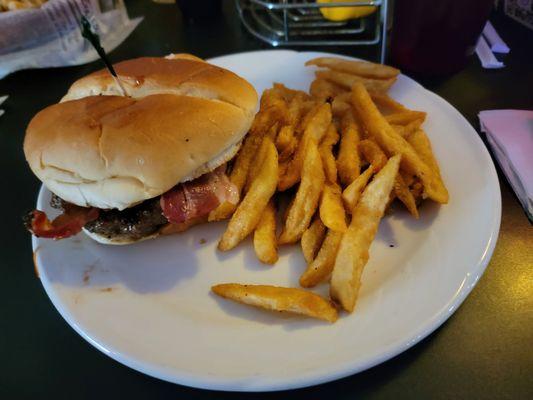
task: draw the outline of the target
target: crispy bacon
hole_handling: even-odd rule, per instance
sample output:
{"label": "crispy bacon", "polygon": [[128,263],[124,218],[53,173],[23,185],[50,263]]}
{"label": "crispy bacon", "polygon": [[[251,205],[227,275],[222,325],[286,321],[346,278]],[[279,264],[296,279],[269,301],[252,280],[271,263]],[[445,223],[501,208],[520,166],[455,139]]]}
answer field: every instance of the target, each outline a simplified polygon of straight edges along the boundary
{"label": "crispy bacon", "polygon": [[25,222],[28,229],[36,236],[45,238],[62,239],[75,235],[80,232],[85,224],[98,218],[99,214],[99,210],[95,208],[84,208],[69,204],[65,209],[63,213],[57,217],[51,222],[44,212],[39,210],[31,211],[27,216]]}
{"label": "crispy bacon", "polygon": [[180,184],[175,187],[161,196],[160,204],[163,211],[163,215],[172,223],[182,223],[186,221],[206,215],[220,204],[226,201],[235,204],[239,201],[238,189],[231,182],[224,171],[224,167],[220,167],[213,172],[202,176],[194,180]]}

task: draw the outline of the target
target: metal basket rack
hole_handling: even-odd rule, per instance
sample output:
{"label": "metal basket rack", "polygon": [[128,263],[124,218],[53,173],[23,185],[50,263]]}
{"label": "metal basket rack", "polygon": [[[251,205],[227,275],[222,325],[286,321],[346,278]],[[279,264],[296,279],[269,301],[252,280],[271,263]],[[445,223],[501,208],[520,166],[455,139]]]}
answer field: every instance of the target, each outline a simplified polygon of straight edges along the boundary
{"label": "metal basket rack", "polygon": [[[250,33],[261,40],[275,47],[280,46],[329,46],[375,45],[380,47],[380,61],[384,62],[385,57],[387,16],[387,0],[365,0],[346,2],[317,3],[313,0],[273,0],[269,1],[257,0],[235,0],[238,13],[243,24]],[[378,10],[369,16],[347,21],[330,21],[324,17],[318,8],[358,7],[363,6],[376,6]]]}

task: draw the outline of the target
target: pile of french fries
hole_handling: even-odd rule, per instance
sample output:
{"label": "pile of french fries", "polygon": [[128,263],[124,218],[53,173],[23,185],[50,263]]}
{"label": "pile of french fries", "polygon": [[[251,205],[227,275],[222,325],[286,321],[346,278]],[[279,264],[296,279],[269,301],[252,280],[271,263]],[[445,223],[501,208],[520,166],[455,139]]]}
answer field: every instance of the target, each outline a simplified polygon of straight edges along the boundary
{"label": "pile of french fries", "polygon": [[[307,265],[300,278],[302,288],[311,288],[321,283],[330,282],[330,300],[301,289],[258,285],[226,284],[216,285],[212,289],[217,295],[243,303],[272,310],[292,312],[332,322],[336,321],[338,308],[352,313],[356,304],[363,271],[369,257],[369,250],[382,217],[396,199],[415,218],[419,217],[418,206],[426,198],[445,205],[449,196],[428,138],[421,127],[426,117],[426,112],[410,110],[387,95],[388,90],[394,83],[400,71],[389,66],[327,57],[310,60],[306,64],[320,67],[308,93],[291,89],[277,83],[263,93],[258,113],[231,170],[230,179],[240,191],[242,200],[237,206],[222,204],[209,215],[210,220],[230,219],[218,246],[219,250],[226,251],[233,248],[249,235],[253,235],[253,244],[258,259],[265,264],[274,264],[278,259],[278,246],[300,242]],[[289,203],[285,211],[277,213],[285,199]]]}

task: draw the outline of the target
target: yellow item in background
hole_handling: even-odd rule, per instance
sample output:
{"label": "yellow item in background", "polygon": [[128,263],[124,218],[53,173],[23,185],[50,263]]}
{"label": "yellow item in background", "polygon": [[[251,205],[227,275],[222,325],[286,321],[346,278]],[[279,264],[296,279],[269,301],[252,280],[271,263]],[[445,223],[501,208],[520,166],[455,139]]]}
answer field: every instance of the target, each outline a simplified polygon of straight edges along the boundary
{"label": "yellow item in background", "polygon": [[[320,8],[320,11],[325,18],[332,21],[344,21],[346,20],[364,17],[371,14],[375,12],[377,8],[376,6],[352,6],[350,7],[324,7]],[[355,0],[317,0],[317,3],[322,4],[338,2],[336,3],[351,2]]]}

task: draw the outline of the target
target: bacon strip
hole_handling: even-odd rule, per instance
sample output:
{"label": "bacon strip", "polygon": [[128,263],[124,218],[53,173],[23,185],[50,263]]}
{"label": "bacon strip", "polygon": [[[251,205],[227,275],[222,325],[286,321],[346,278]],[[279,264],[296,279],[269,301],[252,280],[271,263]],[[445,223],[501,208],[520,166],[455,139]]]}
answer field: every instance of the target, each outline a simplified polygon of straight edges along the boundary
{"label": "bacon strip", "polygon": [[27,217],[26,224],[27,228],[36,236],[45,238],[60,239],[66,238],[75,235],[80,232],[85,224],[98,218],[99,214],[99,210],[95,208],[86,208],[69,205],[62,214],[57,217],[51,222],[44,212],[39,210],[31,211]]}
{"label": "bacon strip", "polygon": [[227,201],[235,205],[239,199],[238,189],[231,182],[224,171],[225,167],[220,167],[211,173],[202,176],[192,181],[183,183],[178,185],[161,196],[160,204],[163,211],[163,215],[172,223],[178,224],[206,215],[220,204]]}

